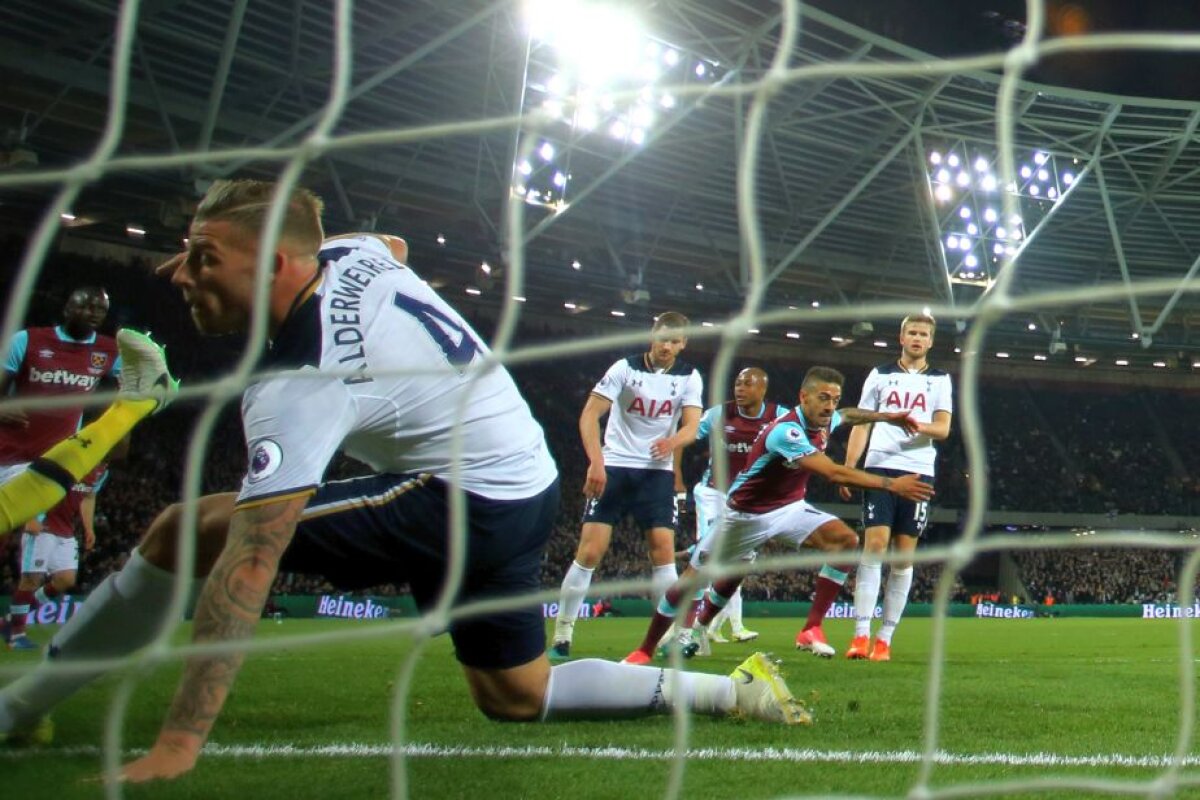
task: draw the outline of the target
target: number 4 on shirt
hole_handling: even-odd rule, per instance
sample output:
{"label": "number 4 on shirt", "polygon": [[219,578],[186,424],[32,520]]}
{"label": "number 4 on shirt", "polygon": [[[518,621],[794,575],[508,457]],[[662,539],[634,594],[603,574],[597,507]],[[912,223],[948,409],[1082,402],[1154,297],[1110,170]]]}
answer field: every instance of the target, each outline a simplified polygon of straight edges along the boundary
{"label": "number 4 on shirt", "polygon": [[[461,369],[472,361],[482,348],[474,339],[467,329],[436,307],[415,298],[397,292],[394,297],[395,306],[413,316],[424,328],[450,364]],[[447,328],[459,334],[458,343],[446,332]]]}

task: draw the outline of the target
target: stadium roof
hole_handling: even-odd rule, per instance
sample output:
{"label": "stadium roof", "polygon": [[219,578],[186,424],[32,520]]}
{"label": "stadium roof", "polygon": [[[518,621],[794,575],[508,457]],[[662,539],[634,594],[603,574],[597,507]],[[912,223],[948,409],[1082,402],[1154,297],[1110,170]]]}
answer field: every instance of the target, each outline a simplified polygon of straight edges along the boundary
{"label": "stadium roof", "polygon": [[[958,201],[938,206],[930,154],[959,151],[994,162],[999,73],[981,69],[842,76],[825,71],[779,85],[771,98],[757,155],[758,218],[766,244],[767,308],[856,305],[887,301],[971,307],[985,290],[986,282],[952,281],[946,237]],[[739,156],[753,96],[735,89],[765,77],[781,36],[781,10],[776,2],[672,2],[647,7],[642,20],[655,39],[710,67],[710,84],[694,81],[637,146],[570,134],[571,180],[565,211],[526,208],[528,307],[560,308],[565,300],[608,324],[611,309],[637,316],[672,306],[717,321],[743,303],[748,274],[737,209]],[[317,153],[303,179],[326,198],[333,230],[370,226],[409,237],[415,266],[454,293],[473,285],[483,303],[503,289],[505,209],[513,181],[522,99],[530,51],[524,7],[515,3],[358,1],[353,6],[351,97],[334,127],[335,136],[410,130],[367,146]],[[334,26],[329,3],[306,0],[146,0],[140,4],[117,164],[84,189],[67,223],[81,234],[122,239],[129,223],[146,228],[146,244],[174,248],[199,190],[218,175],[272,175],[283,162],[235,157],[188,165],[168,156],[181,151],[298,145],[318,121],[330,91]],[[1150,278],[1183,279],[1200,267],[1200,149],[1194,145],[1200,106],[1193,102],[1115,96],[1022,83],[1013,100],[1017,159],[1042,153],[1079,178],[1065,199],[1033,201],[1012,290],[1015,295]],[[110,0],[8,0],[0,40],[0,65],[10,77],[0,89],[3,124],[0,220],[11,227],[29,225],[46,205],[51,184],[19,182],[20,170],[68,167],[96,149],[107,119],[118,4]],[[1160,358],[1189,369],[1200,342],[1196,299],[1168,293],[1013,314],[989,341],[1017,356],[1044,353],[1057,326],[1072,350],[1056,356]],[[932,57],[805,5],[790,66],[929,62]],[[850,336],[847,322],[809,321],[808,328]]]}

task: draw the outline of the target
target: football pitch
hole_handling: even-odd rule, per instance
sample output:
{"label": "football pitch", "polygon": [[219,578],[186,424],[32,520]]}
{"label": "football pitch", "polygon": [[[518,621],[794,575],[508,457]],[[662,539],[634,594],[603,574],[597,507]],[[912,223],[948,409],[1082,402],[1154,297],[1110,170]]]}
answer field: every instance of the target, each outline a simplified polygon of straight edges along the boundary
{"label": "football pitch", "polygon": [[[1178,621],[1073,618],[1024,620],[949,619],[934,789],[1057,776],[1118,781],[1126,792],[1161,775],[1177,745],[1181,711]],[[277,625],[264,620],[258,635],[279,640],[280,649],[250,656],[214,733],[209,753],[190,776],[174,783],[124,788],[127,797],[379,798],[391,792],[389,714],[399,663],[412,644],[403,636],[373,637],[300,648],[287,639],[319,632],[380,631],[379,623],[289,620]],[[689,662],[690,669],[729,673],[754,647],[782,656],[784,673],[797,697],[819,692],[815,726],[787,728],[757,722],[695,717],[691,723],[680,797],[905,796],[920,772],[932,620],[910,618],[899,628],[890,664],[823,660],[792,650],[795,622],[776,619],[749,619],[762,636],[756,643],[715,645],[712,657]],[[663,796],[670,782],[675,728],[670,716],[606,722],[533,724],[493,723],[474,710],[446,637],[438,637],[422,654],[408,699],[404,742],[409,795],[418,798],[653,798]],[[118,681],[110,678],[87,689],[55,712],[56,742],[45,751],[0,750],[0,796],[101,797],[101,727]],[[127,712],[124,745],[128,752],[151,744],[177,680],[178,664],[146,676]],[[574,649],[579,657],[622,658],[640,638],[646,620],[617,618],[581,622]],[[828,621],[830,641],[842,649],[852,633],[850,621]],[[971,796],[1058,797],[1069,794],[1062,788]],[[1200,750],[1193,744],[1183,774],[1200,784]],[[4,665],[33,657],[0,651]],[[1180,790],[1176,796],[1200,796],[1200,786]],[[1070,796],[1112,796],[1097,789]]]}

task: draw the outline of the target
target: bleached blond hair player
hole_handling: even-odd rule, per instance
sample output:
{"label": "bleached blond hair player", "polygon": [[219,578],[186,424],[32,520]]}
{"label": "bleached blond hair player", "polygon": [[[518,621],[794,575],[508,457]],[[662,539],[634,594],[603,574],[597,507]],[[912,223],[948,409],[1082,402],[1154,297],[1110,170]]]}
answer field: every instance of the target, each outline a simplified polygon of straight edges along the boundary
{"label": "bleached blond hair player", "polygon": [[[919,425],[912,435],[892,426],[868,426],[854,429],[849,436],[844,464],[855,467],[866,450],[865,470],[884,477],[916,472],[933,484],[936,455],[935,442],[949,437],[953,408],[951,376],[930,366],[927,358],[935,340],[936,322],[928,313],[907,316],[899,326],[901,353],[898,360],[872,368],[864,384],[858,407],[873,411],[906,411]],[[913,578],[912,556],[929,520],[929,502],[912,502],[885,492],[866,490],[862,500],[864,534],[863,551],[857,573],[855,592],[855,634],[846,654],[849,659],[891,660],[891,639],[905,609]],[[870,641],[871,624],[880,588],[883,556],[890,545],[901,558],[891,563],[883,603],[883,618],[873,646]],[[848,487],[838,488],[843,500],[851,497]]]}
{"label": "bleached blond hair player", "polygon": [[[195,642],[239,641],[252,637],[277,569],[322,576],[347,590],[385,583],[409,583],[419,608],[428,608],[440,594],[448,567],[448,481],[452,468],[466,496],[466,537],[460,602],[528,594],[538,589],[543,549],[558,509],[558,477],[541,431],[505,368],[474,372],[488,350],[466,321],[404,264],[408,248],[400,239],[364,234],[324,240],[320,222],[321,201],[305,190],[290,194],[271,265],[268,308],[271,342],[262,362],[270,372],[245,390],[242,406],[248,465],[241,492],[206,496],[198,504],[195,570],[206,578],[194,614]],[[677,706],[712,715],[741,715],[792,724],[811,720],[769,660],[755,653],[729,676],[682,673],[591,659],[551,668],[545,653],[545,630],[540,608],[533,603],[513,610],[453,620],[448,630],[475,705],[492,718],[508,720],[621,717],[667,712]],[[51,660],[80,667],[67,672],[43,665],[0,690],[0,734],[18,733],[35,725],[52,707],[99,673],[83,671],[93,659],[129,654],[155,638],[172,594],[183,507],[177,504],[158,515],[122,570],[103,581],[50,643]],[[217,181],[201,202],[191,226],[188,252],[165,265],[202,333],[244,332],[250,324],[262,229],[277,186],[259,181]],[[148,754],[123,769],[131,782],[174,777],[192,769],[228,697],[245,654],[227,651],[190,658],[157,740]],[[324,468],[339,449],[375,469],[360,479],[322,483]],[[460,460],[454,465],[451,438],[461,432]]]}
{"label": "bleached blond hair player", "polygon": [[[664,312],[653,323],[649,350],[616,361],[592,390],[579,419],[580,434],[589,463],[583,492],[586,498],[581,535],[575,557],[562,582],[559,607],[550,654],[551,661],[569,659],[576,618],[595,571],[609,546],[614,526],[628,513],[646,536],[652,567],[652,596],[657,597],[677,580],[674,539],[679,514],[674,495],[674,453],[695,441],[701,418],[703,382],[697,369],[678,358],[688,343],[683,331],[689,323],[685,316],[676,312]],[[608,417],[602,446],[598,423],[607,413]]]}

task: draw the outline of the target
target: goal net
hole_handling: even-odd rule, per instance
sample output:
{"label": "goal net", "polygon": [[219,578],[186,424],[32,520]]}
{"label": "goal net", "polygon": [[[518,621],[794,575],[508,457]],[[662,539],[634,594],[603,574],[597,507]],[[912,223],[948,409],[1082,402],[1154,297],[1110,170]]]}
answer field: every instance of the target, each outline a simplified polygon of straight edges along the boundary
{"label": "goal net", "polygon": [[[1185,339],[1199,258],[1189,195],[1200,165],[1190,147],[1200,115],[1190,103],[1120,97],[1034,85],[1027,74],[1041,61],[1072,54],[1200,50],[1200,34],[1048,34],[1046,3],[1030,0],[1011,46],[953,59],[927,56],[801,2],[724,4],[475,3],[398,10],[373,2],[225,4],[218,12],[123,0],[114,15],[95,12],[105,34],[68,43],[30,70],[43,82],[81,47],[94,47],[83,79],[67,78],[39,123],[61,122],[58,103],[89,89],[108,103],[94,143],[54,142],[70,159],[21,169],[26,143],[14,143],[0,190],[39,209],[9,283],[2,340],[26,326],[56,255],[140,202],[155,224],[127,220],[114,254],[142,248],[150,262],[179,249],[188,203],[216,178],[238,175],[276,178],[281,192],[318,183],[330,208],[329,231],[376,230],[409,238],[414,269],[489,337],[491,356],[471,368],[529,370],[527,397],[569,375],[579,398],[599,376],[577,368],[644,345],[653,314],[672,308],[690,316],[689,347],[704,366],[705,407],[725,402],[742,362],[780,364],[782,374],[821,362],[863,375],[894,343],[892,325],[922,307],[940,321],[938,358],[955,372],[955,431],[966,460],[960,536],[917,551],[917,571],[940,567],[935,589],[917,749],[897,754],[766,746],[728,756],[745,760],[914,763],[910,797],[958,797],[1076,790],[1165,796],[1193,784],[1195,689],[1192,629],[1183,615],[1177,623],[1178,704],[1176,737],[1135,781],[1054,771],[1085,762],[1046,760],[1044,777],[934,779],[939,766],[971,764],[971,754],[948,753],[941,740],[950,599],[964,568],[980,554],[1113,547],[1179,552],[1178,607],[1191,607],[1199,555],[1189,537],[1141,531],[986,536],[993,466],[1004,461],[981,417],[981,377],[1048,379],[1078,369],[1077,385],[1123,383],[1127,366],[1160,387],[1182,386],[1193,365]],[[394,797],[410,793],[409,760],[431,752],[410,735],[410,693],[428,642],[453,619],[513,608],[516,600],[456,606],[448,594],[422,618],[198,649],[181,645],[173,624],[124,667],[104,728],[102,759],[110,776],[129,755],[125,717],[145,671],[202,652],[274,653],[407,633],[417,642],[394,671],[390,738]],[[215,346],[225,358],[217,375],[194,353],[169,353],[207,376],[187,383],[182,397],[198,407],[194,427],[163,423],[163,468],[182,470],[174,491],[187,502],[184,527],[196,525],[194,499],[214,485],[212,443],[228,434],[228,406],[253,379],[267,333],[267,263],[256,280],[257,313],[245,341]],[[583,475],[573,427],[580,407],[553,395],[532,401],[544,427],[566,430],[567,451],[557,453],[565,496],[578,496]],[[623,756],[669,760],[668,797],[679,797],[695,761],[694,721],[681,711],[661,751]],[[752,565],[711,563],[700,577],[817,570],[822,554],[771,552]],[[650,579],[601,574],[588,596],[646,593]],[[521,757],[615,758],[603,748],[570,742]],[[515,736],[465,757],[504,758],[520,751]],[[195,587],[178,582],[169,618],[181,619]],[[800,386],[772,377],[779,401],[793,397]],[[559,589],[548,581],[532,602],[556,603]],[[274,204],[266,243],[274,242],[284,204]],[[195,562],[194,541],[185,536],[182,573]],[[461,506],[456,506],[453,542],[465,542]],[[188,63],[199,40],[207,42],[208,62]],[[719,486],[732,480],[719,459],[713,464]],[[30,666],[0,665],[7,680]],[[99,409],[113,397],[100,392],[88,403]],[[80,211],[109,204],[109,218]],[[831,669],[828,681],[858,680]]]}

